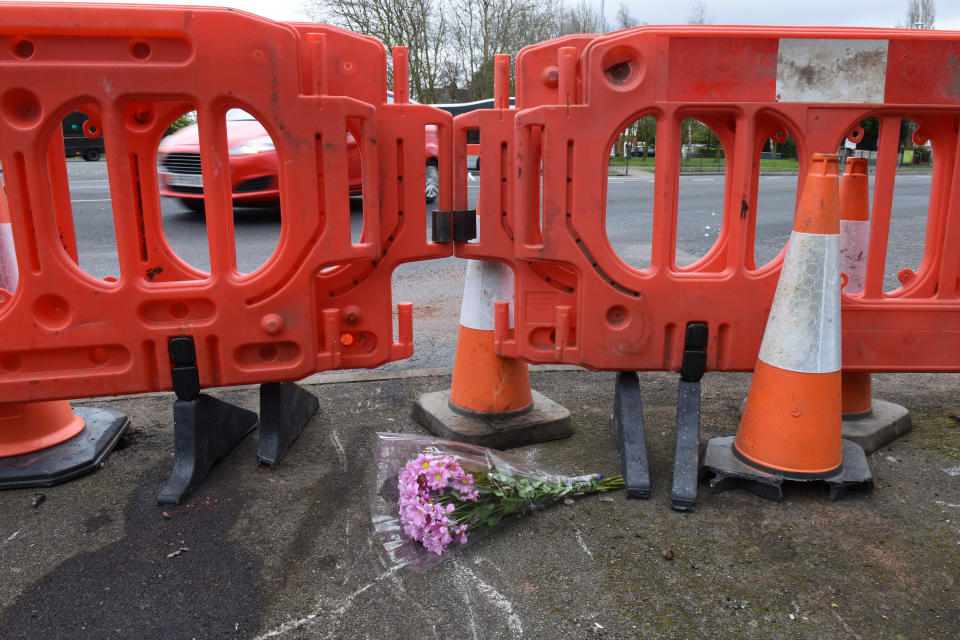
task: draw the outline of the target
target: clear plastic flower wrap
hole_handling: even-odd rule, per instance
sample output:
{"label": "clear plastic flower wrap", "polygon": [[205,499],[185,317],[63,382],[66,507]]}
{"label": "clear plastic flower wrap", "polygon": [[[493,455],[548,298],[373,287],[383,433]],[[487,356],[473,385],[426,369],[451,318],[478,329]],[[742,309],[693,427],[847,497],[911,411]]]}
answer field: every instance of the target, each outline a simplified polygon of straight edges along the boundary
{"label": "clear plastic flower wrap", "polygon": [[436,565],[449,555],[484,536],[505,520],[549,506],[568,497],[622,488],[625,484],[620,476],[607,477],[600,475],[564,476],[497,450],[415,434],[378,433],[374,460],[375,476],[371,491],[371,515],[374,526],[393,564],[422,572]]}

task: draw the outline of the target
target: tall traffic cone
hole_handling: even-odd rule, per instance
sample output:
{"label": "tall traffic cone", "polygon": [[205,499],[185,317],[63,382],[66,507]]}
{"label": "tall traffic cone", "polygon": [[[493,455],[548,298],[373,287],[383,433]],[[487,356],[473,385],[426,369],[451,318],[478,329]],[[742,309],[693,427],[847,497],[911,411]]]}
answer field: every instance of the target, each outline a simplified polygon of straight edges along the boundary
{"label": "tall traffic cone", "polygon": [[[872,398],[872,373],[846,370],[842,372],[842,429],[843,437],[859,444],[869,454],[912,429],[912,424],[908,410],[903,406],[882,400]],[[843,292],[854,295],[862,292],[864,287],[869,241],[869,190],[866,158],[849,158],[846,163],[846,168],[840,184],[840,271],[847,274],[847,281],[843,288]]]}
{"label": "tall traffic cone", "polygon": [[740,486],[766,497],[781,500],[783,480],[822,480],[830,486],[830,499],[836,499],[849,487],[872,488],[872,479],[862,447],[841,438],[841,366],[838,156],[815,154],[806,178],[751,385],[736,438],[713,438],[708,443],[703,466],[714,473],[709,485],[713,492]]}
{"label": "tall traffic cone", "polygon": [[[123,414],[100,409],[85,408],[73,413],[68,402],[61,400],[29,403],[12,402],[0,403],[0,489],[48,486],[61,483],[96,469],[130,423]],[[0,188],[0,305],[10,302],[19,280],[9,212],[4,192]]]}
{"label": "tall traffic cone", "polygon": [[413,418],[434,434],[443,438],[500,449],[565,437],[572,433],[570,414],[567,409],[531,389],[527,363],[497,355],[494,349],[494,308],[497,301],[514,301],[513,273],[508,266],[494,262],[469,260],[467,270],[451,389],[421,395],[414,405]]}

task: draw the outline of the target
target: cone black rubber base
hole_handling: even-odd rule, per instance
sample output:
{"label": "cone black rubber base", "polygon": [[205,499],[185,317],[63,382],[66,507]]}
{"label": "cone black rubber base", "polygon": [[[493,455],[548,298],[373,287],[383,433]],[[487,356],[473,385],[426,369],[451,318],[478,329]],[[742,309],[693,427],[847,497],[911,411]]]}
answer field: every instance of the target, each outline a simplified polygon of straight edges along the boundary
{"label": "cone black rubber base", "polygon": [[533,404],[530,410],[521,413],[485,415],[481,414],[463,415],[450,408],[450,390],[422,394],[414,404],[413,419],[433,434],[445,439],[497,449],[516,447],[566,437],[574,433],[570,413],[566,408],[537,392],[532,390]]}
{"label": "cone black rubber base", "polygon": [[750,466],[737,457],[733,450],[734,436],[709,439],[703,459],[703,472],[712,472],[713,476],[707,479],[709,492],[715,493],[732,489],[741,488],[762,497],[779,501],[783,499],[782,485],[784,481],[807,482],[825,482],[829,489],[828,499],[832,501],[839,499],[849,490],[872,491],[874,484],[864,451],[859,445],[848,440],[842,440],[842,465],[839,470],[830,475],[817,478],[798,478],[775,474]]}
{"label": "cone black rubber base", "polygon": [[201,393],[195,400],[178,400],[174,402],[174,427],[175,449],[174,466],[169,479],[159,494],[157,500],[160,505],[178,504],[207,477],[211,468],[222,459],[252,430],[257,427],[259,420],[256,413]]}
{"label": "cone black rubber base", "polygon": [[909,432],[913,428],[909,412],[905,407],[889,402],[877,399],[872,399],[872,410],[869,415],[856,417],[844,415],[842,425],[842,437],[860,445],[868,455],[892,441]]}
{"label": "cone black rubber base", "polygon": [[306,425],[319,407],[318,399],[312,394],[292,382],[262,384],[260,391],[260,437],[257,458],[259,464],[268,464],[272,470],[284,457],[292,444],[299,436]]}
{"label": "cone black rubber base", "polygon": [[97,469],[113,448],[130,423],[126,415],[106,409],[79,407],[72,411],[85,420],[85,428],[73,438],[48,448],[22,455],[0,458],[0,489],[6,489],[53,486],[80,477]]}

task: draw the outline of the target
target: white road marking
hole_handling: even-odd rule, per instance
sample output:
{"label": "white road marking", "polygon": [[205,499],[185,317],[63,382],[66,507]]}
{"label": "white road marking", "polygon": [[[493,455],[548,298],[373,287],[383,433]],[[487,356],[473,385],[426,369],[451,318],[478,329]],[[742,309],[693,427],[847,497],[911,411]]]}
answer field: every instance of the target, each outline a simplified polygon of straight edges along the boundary
{"label": "white road marking", "polygon": [[[284,623],[276,629],[260,636],[255,640],[264,640],[267,638],[276,637],[311,623],[325,613],[324,608],[320,607],[314,612],[300,619]],[[358,589],[340,601],[340,606],[329,613],[333,616],[340,616],[349,608],[355,598],[360,595],[379,582],[395,573],[401,568],[395,566],[383,574],[378,577],[372,582]]]}
{"label": "white road marking", "polygon": [[337,449],[338,455],[340,459],[343,470],[346,471],[348,468],[347,459],[346,455],[345,450],[339,439],[338,435],[336,431],[331,431],[331,437]]}
{"label": "white road marking", "polygon": [[482,595],[486,596],[491,602],[503,610],[507,615],[507,620],[508,626],[513,633],[514,637],[522,637],[523,631],[520,618],[513,610],[512,603],[493,587],[484,581],[471,570],[459,562],[455,562],[456,566],[462,571],[470,576],[473,581]]}
{"label": "white road marking", "polygon": [[578,542],[582,548],[588,555],[592,560],[593,554],[590,550],[586,545],[582,537],[581,533],[579,529],[575,529],[576,538]]}
{"label": "white road marking", "polygon": [[476,620],[469,588],[471,585],[466,575],[461,574],[456,582],[457,588],[461,593],[468,612],[467,618],[469,622],[473,640],[479,640],[478,630],[476,624]]}

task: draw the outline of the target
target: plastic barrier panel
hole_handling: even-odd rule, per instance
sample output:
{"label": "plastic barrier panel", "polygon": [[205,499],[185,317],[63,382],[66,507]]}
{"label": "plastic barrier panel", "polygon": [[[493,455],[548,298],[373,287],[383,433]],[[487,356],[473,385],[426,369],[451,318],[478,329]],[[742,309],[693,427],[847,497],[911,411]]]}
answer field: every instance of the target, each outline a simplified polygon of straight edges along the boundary
{"label": "plastic barrier panel", "polygon": [[[206,8],[5,4],[0,7],[0,148],[19,274],[18,288],[0,303],[0,402],[126,394],[172,388],[169,340],[182,335],[194,339],[201,387],[298,379],[325,368],[372,367],[410,355],[412,351],[411,306],[399,306],[399,337],[394,338],[390,275],[397,263],[450,255],[450,245],[426,241],[425,137],[437,136],[441,209],[450,209],[450,115],[430,107],[387,100],[385,48],[379,41],[328,26],[276,23],[234,10]],[[225,116],[230,109],[241,109],[258,120],[275,146],[282,227],[276,252],[251,274],[237,270],[230,162]],[[78,267],[60,121],[80,106],[91,116],[88,124],[104,135],[114,227],[120,277],[99,280]],[[156,149],[171,118],[195,110],[199,128],[197,188],[202,189],[210,256],[209,273],[178,258],[163,234]],[[357,152],[362,158],[363,236],[351,241],[350,194],[354,188],[346,159]],[[398,85],[404,84],[406,72],[397,67]]]}
{"label": "plastic barrier panel", "polygon": [[[504,304],[499,311],[497,329],[499,353],[541,363],[566,362],[603,370],[682,370],[686,327],[693,322],[710,326],[705,365],[710,370],[753,370],[784,254],[759,267],[754,261],[760,153],[767,140],[793,137],[800,159],[815,153],[835,153],[845,139],[863,136],[858,123],[871,116],[879,120],[879,140],[864,291],[842,296],[843,369],[869,371],[960,371],[960,253],[948,250],[960,241],[960,176],[956,165],[960,95],[955,81],[960,50],[960,33],[865,29],[736,27],[643,27],[591,39],[589,43],[554,41],[523,50],[517,60],[518,105],[512,210],[503,233],[488,219],[500,211],[487,200],[493,191],[481,189],[480,244],[458,246],[457,253],[503,260],[505,242],[517,277],[514,325]],[[651,261],[648,269],[632,268],[612,250],[604,225],[608,164],[611,146],[624,126],[647,114],[657,117]],[[720,139],[726,159],[721,231],[711,250],[688,266],[677,265],[677,208],[682,121],[693,117],[709,125]],[[934,162],[924,255],[916,271],[903,270],[899,289],[882,290],[889,237],[892,197],[902,118],[919,124],[913,140],[932,145]],[[483,162],[490,138],[503,140],[499,124],[480,129]],[[478,124],[493,116],[472,114]],[[801,162],[800,188],[807,170]]]}
{"label": "plastic barrier panel", "polygon": [[[544,66],[537,83],[517,84],[517,109],[509,108],[509,56],[497,55],[495,61],[495,109],[473,111],[454,118],[454,170],[457,177],[454,186],[454,209],[463,210],[468,204],[466,155],[479,154],[478,165],[483,164],[477,178],[477,237],[475,241],[456,243],[455,252],[458,257],[499,261],[510,265],[515,274],[516,300],[520,294],[520,283],[527,287],[538,282],[542,292],[552,303],[575,305],[575,275],[567,266],[541,262],[514,260],[514,201],[517,182],[526,179],[516,169],[515,118],[524,105],[538,100],[557,101],[560,94],[573,89],[567,84],[561,86],[557,66],[559,51],[564,50],[563,60],[569,63],[595,36],[574,35],[552,40],[524,49],[524,54],[537,65]],[[501,316],[499,322],[510,324],[510,310],[501,305],[496,312]],[[480,133],[479,145],[467,144],[467,133],[477,129]],[[544,327],[536,338],[541,341],[549,338],[552,330]],[[538,293],[527,289],[526,293],[535,299]]]}

